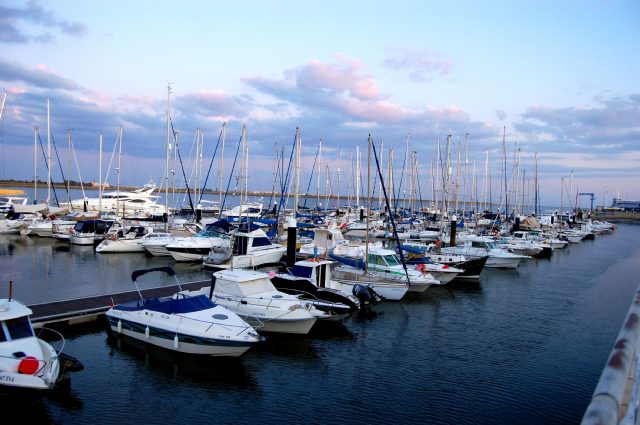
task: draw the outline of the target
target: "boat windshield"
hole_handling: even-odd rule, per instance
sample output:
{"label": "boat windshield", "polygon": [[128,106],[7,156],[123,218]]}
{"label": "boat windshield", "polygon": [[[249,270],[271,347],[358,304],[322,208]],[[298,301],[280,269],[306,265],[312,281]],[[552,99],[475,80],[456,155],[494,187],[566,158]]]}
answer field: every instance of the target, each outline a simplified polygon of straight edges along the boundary
{"label": "boat windshield", "polygon": [[21,317],[13,319],[5,321],[9,337],[11,340],[15,340],[25,338],[33,337],[34,335],[32,327],[27,317]]}
{"label": "boat windshield", "polygon": [[396,266],[400,264],[398,257],[395,255],[385,255],[384,258],[386,262],[389,266]]}

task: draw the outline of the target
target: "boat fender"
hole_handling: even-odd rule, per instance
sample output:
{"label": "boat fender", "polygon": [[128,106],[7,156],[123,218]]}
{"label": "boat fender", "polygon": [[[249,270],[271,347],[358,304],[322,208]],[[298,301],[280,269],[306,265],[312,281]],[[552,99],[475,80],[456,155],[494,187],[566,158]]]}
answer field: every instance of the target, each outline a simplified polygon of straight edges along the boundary
{"label": "boat fender", "polygon": [[179,346],[179,339],[177,333],[174,337],[173,342],[173,348],[177,350]]}
{"label": "boat fender", "polygon": [[148,325],[145,329],[145,338],[147,338],[148,340],[150,333],[150,331]]}
{"label": "boat fender", "polygon": [[120,333],[122,332],[122,322],[120,319],[117,324],[117,332]]}
{"label": "boat fender", "polygon": [[39,361],[36,357],[32,356],[26,356],[21,360],[19,364],[18,371],[20,374],[31,375],[35,374],[39,368]]}

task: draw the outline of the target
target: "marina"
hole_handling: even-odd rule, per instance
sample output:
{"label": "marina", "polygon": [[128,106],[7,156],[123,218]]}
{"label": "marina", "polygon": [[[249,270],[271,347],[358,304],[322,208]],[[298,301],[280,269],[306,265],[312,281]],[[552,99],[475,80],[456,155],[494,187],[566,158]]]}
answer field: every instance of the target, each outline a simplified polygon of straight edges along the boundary
{"label": "marina", "polygon": [[[636,271],[640,263],[640,225],[620,223],[615,231],[556,251],[551,257],[527,260],[516,269],[484,269],[477,282],[456,281],[408,295],[400,301],[384,301],[339,323],[322,323],[306,335],[271,334],[237,359],[193,357],[108,334],[105,320],[63,327],[67,343],[65,351],[81,361],[85,369],[72,375],[70,394],[33,400],[2,397],[2,403],[18,403],[36,423],[89,424],[99,416],[103,422],[126,421],[209,423],[214,410],[224,423],[253,423],[257,420],[284,423],[323,423],[329,408],[335,421],[343,423],[458,423],[463,424],[526,423],[580,423],[638,286]],[[175,262],[171,257],[153,257],[138,253],[97,254],[92,246],[72,245],[50,238],[16,235],[0,235],[0,258],[5,282],[14,281],[13,297],[31,306],[81,298],[135,292],[130,273],[137,269],[172,266],[181,284],[209,285],[212,272],[199,264]],[[141,291],[164,286],[167,294],[173,291],[171,279],[139,279]]]}

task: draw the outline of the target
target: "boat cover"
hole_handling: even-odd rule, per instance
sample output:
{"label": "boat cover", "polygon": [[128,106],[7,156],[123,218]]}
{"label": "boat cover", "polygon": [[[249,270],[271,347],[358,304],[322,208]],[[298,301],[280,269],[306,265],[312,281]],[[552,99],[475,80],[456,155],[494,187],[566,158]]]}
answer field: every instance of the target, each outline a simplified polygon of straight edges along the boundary
{"label": "boat cover", "polygon": [[115,306],[114,309],[127,311],[150,310],[168,314],[184,314],[203,310],[215,307],[216,304],[211,301],[206,295],[197,295],[199,296],[173,299],[161,299],[153,298],[145,299],[144,302],[139,302],[135,305],[129,304],[123,304]]}

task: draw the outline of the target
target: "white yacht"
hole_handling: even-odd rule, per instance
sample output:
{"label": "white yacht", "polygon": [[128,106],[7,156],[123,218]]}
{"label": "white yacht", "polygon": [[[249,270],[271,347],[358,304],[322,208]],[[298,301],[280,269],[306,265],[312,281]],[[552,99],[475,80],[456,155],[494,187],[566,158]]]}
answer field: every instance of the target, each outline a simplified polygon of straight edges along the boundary
{"label": "white yacht", "polygon": [[192,296],[199,293],[208,295],[214,303],[224,306],[241,317],[259,331],[296,334],[307,334],[319,318],[328,317],[330,313],[317,309],[312,303],[295,296],[277,290],[272,283],[268,274],[244,269],[235,269],[231,270],[223,270],[213,273],[212,288],[206,287],[198,291],[184,292]]}
{"label": "white yacht", "polygon": [[441,254],[463,255],[467,257],[477,258],[489,256],[484,267],[501,268],[517,268],[521,261],[530,258],[529,256],[519,255],[498,247],[495,243],[492,238],[485,236],[476,236],[468,235],[462,245],[458,245],[451,247],[441,247]]}
{"label": "white yacht", "polygon": [[279,244],[275,244],[271,242],[264,230],[254,225],[248,225],[245,223],[230,233],[231,239],[231,247],[214,247],[208,255],[203,260],[204,267],[216,269],[231,268],[254,268],[266,264],[279,262],[287,251],[287,247]]}
{"label": "white yacht", "polygon": [[230,249],[230,239],[229,232],[231,228],[227,220],[220,220],[208,225],[192,237],[177,238],[174,242],[168,243],[165,247],[175,261],[186,262],[201,261],[215,248]]}

